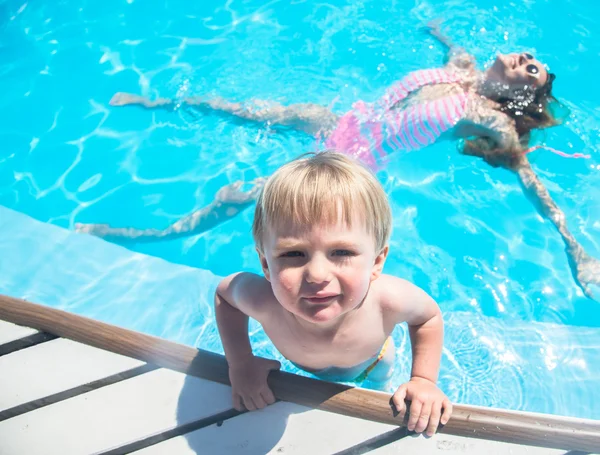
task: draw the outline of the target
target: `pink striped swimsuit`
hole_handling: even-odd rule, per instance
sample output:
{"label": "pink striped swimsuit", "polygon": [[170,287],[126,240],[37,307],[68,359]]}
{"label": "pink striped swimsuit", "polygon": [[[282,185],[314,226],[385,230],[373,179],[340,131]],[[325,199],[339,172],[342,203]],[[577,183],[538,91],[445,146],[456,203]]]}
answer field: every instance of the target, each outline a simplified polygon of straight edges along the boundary
{"label": "pink striped swimsuit", "polygon": [[325,147],[355,157],[371,167],[376,167],[376,162],[392,152],[400,150],[411,151],[433,144],[443,133],[454,127],[465,114],[468,94],[464,93],[455,94],[431,101],[425,101],[418,105],[400,109],[392,109],[394,105],[422,87],[428,85],[460,82],[460,77],[443,69],[428,69],[413,72],[389,89],[382,98],[371,104],[360,101],[353,104],[353,109],[340,118],[335,129],[325,140]]}

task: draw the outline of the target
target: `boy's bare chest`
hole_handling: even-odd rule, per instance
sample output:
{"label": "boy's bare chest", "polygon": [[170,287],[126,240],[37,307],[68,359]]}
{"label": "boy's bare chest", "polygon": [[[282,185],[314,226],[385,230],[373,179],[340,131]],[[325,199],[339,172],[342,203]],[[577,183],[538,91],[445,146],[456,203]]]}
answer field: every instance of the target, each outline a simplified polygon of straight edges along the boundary
{"label": "boy's bare chest", "polygon": [[308,331],[299,324],[289,319],[275,323],[264,325],[264,329],[271,340],[284,357],[293,362],[314,369],[321,369],[331,367],[351,367],[359,364],[377,355],[389,334],[386,331],[380,314],[372,314],[346,322],[334,331]]}

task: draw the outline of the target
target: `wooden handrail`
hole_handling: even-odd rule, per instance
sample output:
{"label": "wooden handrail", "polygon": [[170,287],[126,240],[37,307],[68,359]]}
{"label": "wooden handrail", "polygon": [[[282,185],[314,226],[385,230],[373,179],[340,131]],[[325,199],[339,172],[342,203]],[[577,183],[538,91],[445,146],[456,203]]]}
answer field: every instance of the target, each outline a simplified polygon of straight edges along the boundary
{"label": "wooden handrail", "polygon": [[[0,295],[0,319],[50,333],[92,346],[219,383],[229,385],[227,362],[223,356],[62,311],[11,297]],[[588,452],[600,450],[600,421],[580,419],[462,405],[455,405],[452,418],[440,431],[447,434],[550,448]],[[403,427],[404,423],[395,417],[390,404],[390,394],[321,381],[284,372],[277,371],[270,374],[269,383],[278,399],[344,415]]]}

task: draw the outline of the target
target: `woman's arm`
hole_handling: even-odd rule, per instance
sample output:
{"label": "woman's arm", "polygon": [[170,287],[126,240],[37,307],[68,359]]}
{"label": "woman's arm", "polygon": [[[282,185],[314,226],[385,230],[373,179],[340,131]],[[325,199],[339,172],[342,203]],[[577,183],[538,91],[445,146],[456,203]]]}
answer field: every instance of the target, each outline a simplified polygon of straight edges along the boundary
{"label": "woman's arm", "polygon": [[433,37],[444,47],[447,52],[451,51],[454,47],[454,46],[450,39],[441,32],[440,28],[441,20],[432,20],[426,25],[425,30]]}
{"label": "woman's arm", "polygon": [[75,228],[77,232],[90,234],[117,242],[129,241],[140,242],[153,242],[163,240],[171,240],[196,235],[206,231],[234,217],[253,203],[259,195],[265,180],[261,178],[254,181],[254,185],[250,191],[241,193],[240,188],[243,182],[237,182],[222,188],[218,191],[214,201],[208,205],[179,220],[163,230],[157,229],[115,228],[105,224],[77,224]]}
{"label": "woman's arm", "polygon": [[600,261],[589,256],[568,229],[564,214],[552,199],[549,193],[531,166],[525,154],[525,149],[520,142],[512,119],[506,115],[484,104],[473,103],[466,116],[467,128],[475,126],[469,132],[480,137],[466,142],[463,154],[481,157],[492,166],[506,168],[515,172],[518,176],[525,193],[534,203],[544,216],[552,222],[560,234],[565,244],[569,261],[575,280],[589,298],[594,298],[589,285],[600,285]]}
{"label": "woman's arm", "polygon": [[534,202],[543,215],[552,222],[560,234],[565,245],[570,265],[575,279],[587,297],[594,298],[590,285],[600,286],[600,261],[588,255],[583,248],[569,231],[564,213],[562,211],[552,199],[548,191],[535,172],[526,157],[518,167],[516,171],[524,191]]}
{"label": "woman's arm", "polygon": [[517,134],[514,120],[505,114],[495,109],[492,101],[484,100],[477,95],[469,98],[468,105],[464,117],[455,127],[458,136],[468,138],[463,149],[463,154],[480,157],[493,167],[503,167],[509,169],[515,169],[518,164],[524,157],[524,150]]}
{"label": "woman's arm", "polygon": [[446,52],[445,64],[452,65],[463,69],[474,65],[474,59],[463,47],[457,46],[446,36],[441,32],[440,27],[441,21],[438,20],[434,21],[430,21],[425,28],[428,34],[437,40],[437,42],[443,46]]}

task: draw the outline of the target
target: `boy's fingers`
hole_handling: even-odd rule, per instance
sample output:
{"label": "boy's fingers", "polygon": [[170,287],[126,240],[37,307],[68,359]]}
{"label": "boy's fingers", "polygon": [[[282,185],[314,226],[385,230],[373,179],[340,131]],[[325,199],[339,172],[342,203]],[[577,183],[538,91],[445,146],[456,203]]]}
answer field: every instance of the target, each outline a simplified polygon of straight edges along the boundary
{"label": "boy's fingers", "polygon": [[427,402],[422,405],[420,416],[419,415],[414,432],[421,433],[428,427],[430,420],[432,412],[432,403]]}
{"label": "boy's fingers", "polygon": [[265,402],[269,405],[275,403],[276,399],[271,389],[270,388],[266,388],[261,394]]}
{"label": "boy's fingers", "polygon": [[261,394],[257,394],[252,397],[252,400],[254,404],[256,409],[262,409],[266,407],[267,405]]}
{"label": "boy's fingers", "polygon": [[452,404],[448,398],[445,398],[443,402],[442,401],[443,411],[440,422],[444,425],[448,422],[452,413],[453,408]]}
{"label": "boy's fingers", "polygon": [[421,414],[422,406],[423,408],[423,403],[417,400],[413,400],[411,403],[409,420],[408,421],[407,427],[409,431],[414,431],[417,423]]}
{"label": "boy's fingers", "polygon": [[256,410],[256,407],[251,397],[249,396],[247,396],[243,398],[244,405],[247,410],[250,411]]}
{"label": "boy's fingers", "polygon": [[232,393],[232,403],[234,408],[238,411],[244,411],[245,409],[242,401],[242,397],[238,394],[234,393],[233,395]]}
{"label": "boy's fingers", "polygon": [[428,436],[432,436],[436,433],[439,423],[441,415],[441,403],[435,402],[432,408],[428,427],[427,425],[426,433]]}
{"label": "boy's fingers", "polygon": [[268,370],[278,370],[281,368],[281,364],[279,361],[273,360],[269,360]]}
{"label": "boy's fingers", "polygon": [[396,392],[392,397],[392,401],[400,419],[402,420],[406,411],[406,406],[405,399],[407,391],[405,385],[402,385]]}

